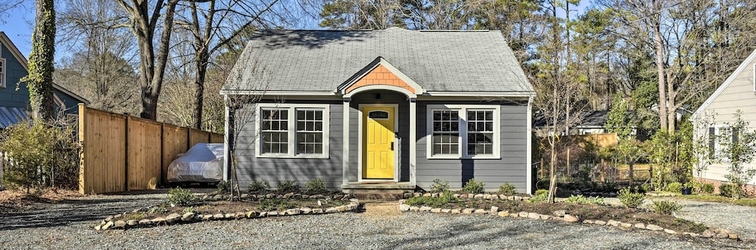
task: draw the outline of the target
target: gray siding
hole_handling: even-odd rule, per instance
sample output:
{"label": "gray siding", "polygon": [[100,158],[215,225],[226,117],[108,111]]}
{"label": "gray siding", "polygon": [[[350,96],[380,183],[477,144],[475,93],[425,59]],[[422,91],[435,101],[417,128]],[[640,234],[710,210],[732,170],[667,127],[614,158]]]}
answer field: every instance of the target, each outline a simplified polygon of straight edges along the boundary
{"label": "gray siding", "polygon": [[[306,182],[315,178],[319,178],[325,181],[329,188],[339,188],[342,183],[342,177],[343,131],[342,126],[343,110],[340,102],[321,102],[319,104],[328,103],[330,111],[329,137],[329,158],[259,158],[255,156],[255,147],[260,144],[255,140],[256,132],[253,122],[247,122],[243,127],[237,144],[240,151],[238,177],[242,188],[246,188],[251,181],[267,181],[274,189],[279,181],[295,181],[299,183],[300,187],[304,187]],[[249,105],[244,108],[254,108],[256,105]],[[285,103],[294,103],[287,100]],[[307,103],[316,103],[314,100]]]}
{"label": "gray siding", "polygon": [[[427,145],[428,141],[427,120],[427,102],[418,102],[417,107],[418,128],[417,133],[417,184],[419,188],[428,189],[435,178],[448,181],[452,189],[460,189],[467,180],[474,178],[485,183],[487,191],[498,190],[499,186],[507,182],[515,185],[519,192],[525,192],[527,183],[527,124],[527,104],[501,104],[500,123],[500,159],[428,159]],[[478,102],[473,104],[491,104]],[[429,103],[433,104],[443,104],[441,103]]]}

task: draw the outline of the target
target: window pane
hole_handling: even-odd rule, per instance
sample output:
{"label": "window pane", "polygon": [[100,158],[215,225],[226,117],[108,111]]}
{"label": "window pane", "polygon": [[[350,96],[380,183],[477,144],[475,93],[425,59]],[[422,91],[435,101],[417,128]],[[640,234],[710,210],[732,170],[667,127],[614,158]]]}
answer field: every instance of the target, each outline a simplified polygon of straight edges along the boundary
{"label": "window pane", "polygon": [[304,120],[305,118],[305,111],[299,110],[297,112],[297,120]]}
{"label": "window pane", "polygon": [[305,122],[301,121],[297,121],[297,130],[304,130],[305,128]]}
{"label": "window pane", "polygon": [[315,122],[315,131],[323,131],[323,123],[321,122]]}

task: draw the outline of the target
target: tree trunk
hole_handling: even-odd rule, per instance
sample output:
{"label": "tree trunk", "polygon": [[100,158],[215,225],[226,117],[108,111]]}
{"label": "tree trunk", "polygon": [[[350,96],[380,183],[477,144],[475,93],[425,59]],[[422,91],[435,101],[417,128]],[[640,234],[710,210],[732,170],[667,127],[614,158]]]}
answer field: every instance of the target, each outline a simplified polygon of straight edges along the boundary
{"label": "tree trunk", "polygon": [[195,85],[193,118],[194,120],[193,127],[197,129],[202,129],[204,96],[204,85],[206,77],[206,73],[207,67],[204,65],[207,65],[207,60],[201,60],[196,63],[197,74],[195,81]]}
{"label": "tree trunk", "polygon": [[27,83],[32,113],[32,117],[36,120],[50,120],[55,118],[54,103],[53,76],[54,69],[55,35],[56,34],[54,0],[36,0],[35,4],[36,12],[35,22],[36,22],[32,38],[32,50],[29,57],[28,67],[29,69],[28,76],[23,81]]}
{"label": "tree trunk", "polygon": [[[667,104],[666,100],[667,96],[665,89],[666,89],[665,82],[665,76],[663,56],[664,51],[663,48],[663,42],[661,36],[661,30],[660,17],[650,17],[655,19],[651,21],[654,25],[653,29],[655,45],[655,49],[657,69],[658,80],[659,96],[659,108],[660,126],[662,130],[667,129],[668,124],[667,123]],[[661,11],[659,1],[655,1],[653,7],[655,11]]]}

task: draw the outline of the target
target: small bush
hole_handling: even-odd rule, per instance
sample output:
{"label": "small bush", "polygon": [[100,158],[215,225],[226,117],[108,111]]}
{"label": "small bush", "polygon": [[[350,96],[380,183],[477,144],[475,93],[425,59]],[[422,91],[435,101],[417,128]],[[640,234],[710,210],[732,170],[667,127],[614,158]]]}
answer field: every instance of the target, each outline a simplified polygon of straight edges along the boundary
{"label": "small bush", "polygon": [[547,200],[549,191],[544,189],[540,189],[536,191],[534,196],[533,196],[527,201],[532,202],[542,202]]}
{"label": "small bush", "polygon": [[736,184],[725,184],[727,183],[720,185],[720,195],[731,198],[733,198],[740,194],[740,191]]}
{"label": "small bush", "polygon": [[655,213],[666,215],[670,215],[674,212],[679,211],[682,207],[682,206],[675,202],[671,201],[660,200],[662,201],[653,201],[653,203],[652,207]]}
{"label": "small bush", "polygon": [[286,200],[280,199],[262,199],[258,205],[258,209],[262,211],[266,211],[283,210],[295,208],[297,207],[297,205]]}
{"label": "small bush", "polygon": [[255,181],[248,184],[248,191],[251,192],[258,192],[265,191],[271,187],[267,181]]}
{"label": "small bush", "polygon": [[516,187],[513,185],[509,183],[503,183],[499,188],[499,192],[500,194],[509,195],[513,195],[517,193]]}
{"label": "small bush", "polygon": [[649,183],[644,183],[640,186],[642,190],[643,193],[648,192],[653,191],[653,186]]}
{"label": "small bush", "polygon": [[703,193],[710,194],[714,193],[715,188],[713,184],[711,183],[705,183],[701,186],[701,190]]}
{"label": "small bush", "polygon": [[423,196],[410,198],[404,203],[411,206],[423,206],[440,207],[450,203],[453,203],[459,201],[459,199],[454,197],[452,192],[447,191],[437,197],[427,197]]}
{"label": "small bush", "polygon": [[604,205],[604,199],[600,197],[585,197],[581,195],[573,195],[566,199],[565,202],[572,203],[582,204],[599,205]]}
{"label": "small bush", "polygon": [[291,192],[295,193],[300,191],[300,187],[296,182],[292,181],[284,181],[282,182],[278,182],[278,186],[277,189],[279,192],[286,193],[291,193]]}
{"label": "small bush", "polygon": [[163,214],[168,212],[168,210],[163,203],[161,206],[156,206],[149,209],[148,212],[150,214]]}
{"label": "small bush", "polygon": [[231,191],[231,181],[221,180],[223,181],[218,182],[216,185],[218,193],[222,193],[220,194],[226,193],[230,193]]}
{"label": "small bush", "polygon": [[631,191],[630,188],[623,188],[625,189],[621,189],[618,195],[618,198],[622,204],[629,208],[636,208],[640,206],[643,202],[645,198],[644,194]]}
{"label": "small bush", "polygon": [[326,184],[322,179],[318,178],[310,180],[305,184],[305,191],[306,193],[311,194],[323,193],[327,191]]}
{"label": "small bush", "polygon": [[485,184],[481,181],[477,181],[475,178],[471,178],[467,183],[466,182],[463,188],[463,191],[470,193],[479,194],[477,193],[482,193],[486,190],[484,188]]}
{"label": "small bush", "polygon": [[666,187],[666,191],[674,193],[680,193],[682,189],[683,185],[681,183],[677,182],[671,182],[673,183],[668,183]]}
{"label": "small bush", "polygon": [[435,179],[434,178],[433,183],[430,187],[430,191],[436,193],[444,193],[449,191],[449,183],[447,180]]}
{"label": "small bush", "polygon": [[183,189],[179,187],[175,188],[173,188],[169,190],[167,197],[167,202],[173,206],[185,206],[190,204],[194,199],[194,195],[187,189]]}

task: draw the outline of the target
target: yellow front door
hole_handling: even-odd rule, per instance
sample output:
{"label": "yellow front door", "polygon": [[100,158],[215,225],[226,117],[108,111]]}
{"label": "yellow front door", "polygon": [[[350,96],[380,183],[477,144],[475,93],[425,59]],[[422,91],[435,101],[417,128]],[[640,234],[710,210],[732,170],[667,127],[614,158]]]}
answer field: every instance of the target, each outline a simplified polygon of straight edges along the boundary
{"label": "yellow front door", "polygon": [[363,151],[363,166],[364,164],[363,178],[384,179],[394,179],[394,174],[395,160],[394,129],[395,119],[394,115],[395,111],[393,107],[366,107],[362,109],[363,113]]}

